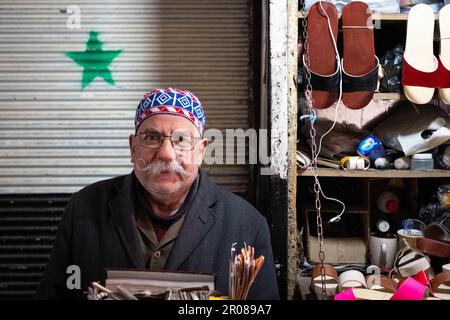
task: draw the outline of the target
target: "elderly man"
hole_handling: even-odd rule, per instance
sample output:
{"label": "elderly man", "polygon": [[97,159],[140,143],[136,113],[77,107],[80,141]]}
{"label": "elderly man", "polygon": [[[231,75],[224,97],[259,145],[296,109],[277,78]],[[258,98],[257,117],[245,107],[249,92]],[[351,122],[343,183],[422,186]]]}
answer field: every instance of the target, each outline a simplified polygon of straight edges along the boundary
{"label": "elderly man", "polygon": [[[37,298],[83,298],[86,291],[92,281],[105,281],[105,268],[133,268],[153,270],[175,270],[216,274],[216,289],[224,295],[228,295],[230,249],[234,242],[239,250],[245,243],[255,247],[255,256],[264,255],[265,261],[249,294],[248,299],[275,299],[279,298],[269,231],[267,222],[255,208],[239,197],[218,187],[199,169],[208,142],[203,137],[205,122],[204,110],[200,102],[191,92],[169,88],[153,90],[145,95],[136,110],[135,133],[128,138],[134,171],[130,174],[95,183],[86,187],[73,195],[62,218],[54,248],[37,294]],[[71,273],[66,270],[71,265],[78,265],[81,271],[81,289],[68,289],[66,282]]]}

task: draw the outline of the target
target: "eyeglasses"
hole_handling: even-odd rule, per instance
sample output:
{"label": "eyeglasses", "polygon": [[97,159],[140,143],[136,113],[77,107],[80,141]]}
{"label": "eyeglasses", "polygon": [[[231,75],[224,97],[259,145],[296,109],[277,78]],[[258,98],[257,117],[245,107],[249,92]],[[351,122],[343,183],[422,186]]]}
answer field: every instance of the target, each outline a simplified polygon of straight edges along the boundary
{"label": "eyeglasses", "polygon": [[152,149],[159,149],[162,145],[165,138],[169,138],[171,142],[172,147],[176,150],[183,151],[192,151],[197,141],[198,141],[202,138],[197,137],[193,137],[185,134],[179,133],[174,133],[170,136],[166,136],[155,132],[140,132],[136,134],[140,137],[139,138],[140,144],[145,147]]}

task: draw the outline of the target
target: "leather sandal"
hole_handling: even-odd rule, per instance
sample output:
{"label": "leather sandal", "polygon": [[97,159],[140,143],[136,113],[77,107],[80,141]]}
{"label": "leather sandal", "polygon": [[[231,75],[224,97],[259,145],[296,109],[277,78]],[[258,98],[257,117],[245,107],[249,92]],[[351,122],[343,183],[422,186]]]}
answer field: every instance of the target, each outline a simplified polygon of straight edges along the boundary
{"label": "leather sandal", "polygon": [[368,289],[362,288],[352,288],[344,291],[340,293],[335,296],[334,300],[390,300],[394,294],[385,292]]}
{"label": "leather sandal", "polygon": [[367,288],[367,286],[366,281],[364,276],[360,271],[354,270],[349,270],[340,274],[338,279],[339,285],[339,289],[340,291],[344,291],[350,288]]}
{"label": "leather sandal", "polygon": [[437,298],[445,300],[450,300],[450,271],[445,271],[436,275],[431,281],[431,287],[432,295]]}
{"label": "leather sandal", "polygon": [[446,258],[446,259],[450,258],[450,244],[432,239],[426,238],[421,238],[417,239],[417,248],[422,251],[428,255],[441,258]]}
{"label": "leather sandal", "polygon": [[390,300],[424,300],[427,295],[428,291],[428,287],[413,278],[408,277],[398,288]]}
{"label": "leather sandal", "polygon": [[423,4],[417,4],[411,8],[408,14],[406,42],[403,60],[402,78],[403,90],[408,100],[417,104],[424,104],[429,102],[432,98],[437,84],[437,79],[438,61],[433,53],[434,15],[433,11],[430,6]]}
{"label": "leather sandal", "polygon": [[[313,106],[318,109],[324,109],[330,107],[338,99],[340,78],[339,69],[339,62],[337,58],[336,48],[333,38],[336,43],[338,34],[338,13],[335,5],[329,2],[319,1],[312,5],[307,17],[308,43],[309,52],[308,53],[308,60],[303,54],[303,63],[304,67],[309,69],[311,76],[312,96]],[[330,23],[330,28],[328,24],[328,18]]]}
{"label": "leather sandal", "polygon": [[434,222],[430,224],[424,228],[423,233],[424,237],[436,240],[450,244],[450,213],[446,213],[439,217],[438,221]]}
{"label": "leather sandal", "polygon": [[[338,286],[338,277],[336,269],[331,265],[324,263],[325,287],[327,294],[327,298],[331,297],[336,293]],[[323,300],[322,289],[321,264],[318,264],[313,268],[312,273],[311,288],[315,295],[318,300]]]}
{"label": "leather sandal", "polygon": [[450,104],[450,5],[445,5],[439,12],[440,45],[439,70],[438,68],[439,82],[438,90],[439,92],[439,96],[442,101],[447,104]]}
{"label": "leather sandal", "polygon": [[394,267],[397,272],[403,277],[407,277],[414,276],[420,272],[420,271],[424,271],[430,268],[430,262],[427,256],[422,252],[411,247],[408,242],[404,238],[403,243],[404,247],[398,251],[394,263]]}
{"label": "leather sandal", "polygon": [[360,109],[369,104],[377,87],[379,62],[375,54],[373,26],[368,24],[371,20],[371,11],[366,3],[359,1],[354,1],[344,6],[342,13],[343,45],[342,74],[343,72],[343,92],[342,99],[345,106],[351,109]]}
{"label": "leather sandal", "polygon": [[430,224],[423,230],[423,238],[419,238],[417,241],[417,248],[427,254],[433,256],[446,259],[450,258],[450,213],[445,213],[440,217],[438,221]]}
{"label": "leather sandal", "polygon": [[424,300],[427,295],[427,287],[418,281],[413,278],[408,277],[397,290],[393,293],[382,292],[374,290],[361,288],[351,288],[344,291],[334,296],[334,300]]}
{"label": "leather sandal", "polygon": [[394,280],[385,276],[375,275],[371,275],[366,278],[367,288],[373,290],[389,293],[393,293],[397,290],[397,285]]}

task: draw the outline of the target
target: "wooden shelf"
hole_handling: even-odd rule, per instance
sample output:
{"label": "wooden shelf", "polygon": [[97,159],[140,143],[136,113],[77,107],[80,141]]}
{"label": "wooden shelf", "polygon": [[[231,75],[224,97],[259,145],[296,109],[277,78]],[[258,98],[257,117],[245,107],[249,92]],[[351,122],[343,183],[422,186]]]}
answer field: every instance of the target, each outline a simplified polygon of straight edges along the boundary
{"label": "wooden shelf", "polygon": [[[379,92],[375,92],[372,100],[396,100],[394,101],[401,100],[405,100],[407,99],[405,95],[401,93],[397,93]],[[301,91],[299,91],[299,96],[300,98],[304,98],[305,97],[303,92]],[[432,101],[439,99],[439,97],[437,94],[433,96]]]}
{"label": "wooden shelf", "polygon": [[[346,203],[345,213],[365,214],[369,214],[370,210],[370,209],[361,205],[347,204]],[[322,204],[321,210],[329,212],[340,213],[342,209],[342,206],[338,204],[332,203],[331,201],[326,204]],[[314,204],[313,203],[309,203],[303,207],[304,211],[306,212],[315,211],[316,209]]]}
{"label": "wooden shelf", "polygon": [[[364,171],[349,171],[337,169],[323,168],[319,168],[319,177],[350,177],[373,178],[446,178],[450,177],[450,170],[438,170],[438,169],[430,171],[414,170],[381,170],[371,169]],[[297,169],[297,176],[313,176],[311,170],[307,169],[303,170]]]}
{"label": "wooden shelf", "polygon": [[403,98],[407,98],[405,96],[399,93],[380,93],[376,92],[375,94],[374,92],[373,100],[399,100]]}
{"label": "wooden shelf", "polygon": [[[373,96],[373,100],[395,100],[406,99],[406,98],[403,94],[399,93],[389,93],[379,92],[375,92]],[[304,91],[299,91],[299,96],[300,98],[304,98],[305,96],[303,92]]]}
{"label": "wooden shelf", "polygon": [[[375,94],[374,92],[373,100],[405,100],[407,99],[405,95],[402,93],[392,93],[376,92]],[[432,99],[432,101],[439,99],[439,95],[435,94]]]}
{"label": "wooden shelf", "polygon": [[[372,13],[372,16],[373,20],[380,21],[406,21],[408,18],[408,13]],[[302,12],[298,12],[298,17],[299,19],[304,18],[304,16]],[[438,20],[438,14],[435,14],[435,20]],[[341,17],[341,13],[339,13],[339,18]]]}

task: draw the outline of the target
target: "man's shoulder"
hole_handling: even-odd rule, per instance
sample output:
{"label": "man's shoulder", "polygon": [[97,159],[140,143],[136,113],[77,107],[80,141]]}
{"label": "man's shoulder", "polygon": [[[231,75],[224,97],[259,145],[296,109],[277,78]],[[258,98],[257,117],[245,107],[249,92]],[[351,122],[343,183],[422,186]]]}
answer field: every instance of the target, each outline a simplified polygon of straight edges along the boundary
{"label": "man's shoulder", "polygon": [[124,176],[119,176],[95,182],[81,189],[76,193],[78,197],[97,197],[103,194],[107,195],[116,194],[117,190],[130,175],[122,175]]}
{"label": "man's shoulder", "polygon": [[218,203],[221,208],[225,211],[228,217],[235,216],[239,219],[243,219],[247,218],[255,221],[255,219],[263,219],[262,214],[250,203],[242,197],[218,185],[212,181],[208,177],[208,189],[209,193],[213,196]]}

